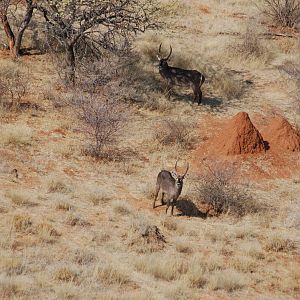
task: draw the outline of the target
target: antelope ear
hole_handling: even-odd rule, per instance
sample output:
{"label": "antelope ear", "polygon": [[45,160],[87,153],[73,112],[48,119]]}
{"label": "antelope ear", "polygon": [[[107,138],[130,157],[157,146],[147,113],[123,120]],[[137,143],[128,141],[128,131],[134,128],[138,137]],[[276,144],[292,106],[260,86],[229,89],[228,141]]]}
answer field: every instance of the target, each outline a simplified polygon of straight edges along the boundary
{"label": "antelope ear", "polygon": [[171,171],[171,173],[172,177],[176,180],[178,177],[177,178],[177,173],[175,171]]}

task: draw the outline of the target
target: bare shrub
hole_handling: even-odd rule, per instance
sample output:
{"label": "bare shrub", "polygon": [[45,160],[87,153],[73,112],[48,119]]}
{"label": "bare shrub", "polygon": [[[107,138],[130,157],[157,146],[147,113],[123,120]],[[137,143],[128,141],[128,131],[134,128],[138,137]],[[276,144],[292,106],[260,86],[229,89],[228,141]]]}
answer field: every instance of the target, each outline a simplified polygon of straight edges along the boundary
{"label": "bare shrub", "polygon": [[106,157],[110,154],[104,151],[116,142],[118,135],[125,124],[127,120],[126,108],[123,104],[114,99],[101,101],[96,94],[91,93],[87,94],[81,93],[82,94],[75,95],[72,102],[80,119],[83,121],[83,131],[89,142],[86,152],[91,155],[97,157]]}
{"label": "bare shrub", "polygon": [[0,69],[0,98],[2,105],[8,108],[12,108],[17,109],[24,98],[27,94],[28,90],[28,83],[27,76],[21,72],[19,68],[14,64],[10,64]]}
{"label": "bare shrub", "polygon": [[134,95],[135,91],[128,82],[127,75],[127,70],[131,65],[133,60],[136,59],[132,54],[125,52],[121,56],[111,55],[105,58],[101,58],[101,60],[95,59],[88,57],[83,57],[81,62],[77,69],[78,75],[78,81],[77,85],[85,91],[88,91],[92,93],[98,93],[107,98],[119,100],[125,100],[132,97]]}
{"label": "bare shrub", "polygon": [[266,55],[267,50],[263,44],[262,44],[257,26],[257,24],[253,23],[249,23],[246,28],[246,30],[241,36],[241,41],[237,43],[235,43],[233,47],[234,51],[240,55],[241,55],[247,59],[252,57],[257,58],[261,58]]}
{"label": "bare shrub", "polygon": [[263,0],[263,6],[262,6],[264,14],[272,19],[274,23],[278,25],[290,27],[292,28],[296,26],[300,20],[300,1],[298,0]]}
{"label": "bare shrub", "polygon": [[216,162],[212,165],[206,165],[208,171],[202,176],[196,184],[196,192],[198,192],[199,198],[207,204],[213,209],[214,214],[219,215],[223,213],[228,213],[237,216],[243,216],[249,213],[254,213],[258,212],[263,208],[255,200],[244,185],[240,185],[233,180],[236,174],[236,169],[233,164],[225,165]]}
{"label": "bare shrub", "polygon": [[185,122],[183,122],[179,120],[165,120],[159,125],[158,126],[155,131],[155,138],[163,145],[176,145],[184,149],[191,149],[194,142],[194,138],[192,135],[191,131],[191,126]]}

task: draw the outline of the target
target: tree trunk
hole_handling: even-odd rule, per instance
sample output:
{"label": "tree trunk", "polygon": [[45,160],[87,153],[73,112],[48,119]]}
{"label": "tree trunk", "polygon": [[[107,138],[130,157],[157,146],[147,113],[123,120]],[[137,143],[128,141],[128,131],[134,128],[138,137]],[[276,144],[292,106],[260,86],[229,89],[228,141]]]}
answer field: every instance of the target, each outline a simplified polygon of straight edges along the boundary
{"label": "tree trunk", "polygon": [[1,17],[1,21],[3,25],[4,30],[8,39],[9,48],[12,55],[14,55],[15,39],[14,33],[13,32],[11,28],[6,14],[5,14]]}
{"label": "tree trunk", "polygon": [[76,60],[75,62],[74,44],[72,43],[66,45],[66,58],[67,68],[65,72],[65,78],[67,83],[75,84],[75,68]]}
{"label": "tree trunk", "polygon": [[17,34],[16,39],[14,50],[14,53],[17,58],[20,54],[21,45],[24,32],[28,26],[31,20],[33,13],[34,8],[32,4],[32,1],[27,1],[26,12],[22,22],[19,30]]}

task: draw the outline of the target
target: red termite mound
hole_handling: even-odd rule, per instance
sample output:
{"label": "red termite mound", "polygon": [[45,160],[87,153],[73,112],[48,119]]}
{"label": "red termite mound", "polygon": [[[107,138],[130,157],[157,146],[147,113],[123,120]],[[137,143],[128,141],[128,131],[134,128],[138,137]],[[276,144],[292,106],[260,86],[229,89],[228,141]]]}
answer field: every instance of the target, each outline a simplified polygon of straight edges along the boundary
{"label": "red termite mound", "polygon": [[276,149],[282,151],[288,150],[291,151],[300,151],[300,136],[295,130],[289,122],[284,117],[280,116],[276,116],[270,123],[262,132],[265,139],[269,144],[271,150]]}
{"label": "red termite mound", "polygon": [[259,132],[252,123],[247,113],[245,112],[240,112],[229,121],[229,122],[223,129],[218,136],[213,139],[211,146],[213,151],[219,154],[228,155],[249,154],[253,154],[263,152],[266,150],[263,138]]}

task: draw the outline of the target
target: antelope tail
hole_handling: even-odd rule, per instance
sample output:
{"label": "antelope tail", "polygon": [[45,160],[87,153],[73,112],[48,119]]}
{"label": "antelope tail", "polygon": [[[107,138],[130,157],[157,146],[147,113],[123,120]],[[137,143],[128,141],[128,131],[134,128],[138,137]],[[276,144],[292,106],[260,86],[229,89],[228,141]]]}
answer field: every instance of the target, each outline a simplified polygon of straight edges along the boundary
{"label": "antelope tail", "polygon": [[205,78],[203,74],[201,74],[200,86],[200,88],[205,81]]}

